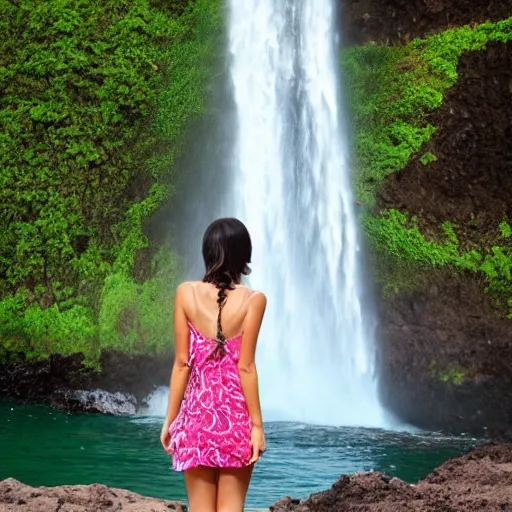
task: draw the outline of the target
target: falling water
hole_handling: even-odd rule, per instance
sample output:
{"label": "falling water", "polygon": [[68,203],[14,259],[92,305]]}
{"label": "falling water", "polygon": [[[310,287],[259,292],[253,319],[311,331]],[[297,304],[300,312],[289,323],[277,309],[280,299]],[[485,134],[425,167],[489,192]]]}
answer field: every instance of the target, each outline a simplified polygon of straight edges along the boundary
{"label": "falling water", "polygon": [[[257,358],[263,412],[266,420],[287,420],[330,425],[382,427],[386,421],[377,398],[374,335],[375,323],[370,300],[364,293],[361,250],[351,184],[346,137],[340,106],[334,0],[229,0],[229,50],[231,100],[221,107],[220,130],[209,131],[207,139],[194,154],[191,178],[181,195],[183,199],[176,221],[180,249],[188,265],[186,278],[200,279],[203,269],[199,259],[201,237],[208,223],[218,216],[239,217],[248,226],[253,242],[253,270],[249,284],[267,295],[268,305],[258,347]],[[148,410],[165,415],[166,389],[161,389],[150,398]]]}
{"label": "falling water", "polygon": [[229,0],[229,35],[230,71],[237,114],[236,139],[231,160],[233,188],[229,201],[231,214],[245,221],[253,240],[254,252],[250,285],[267,293],[268,306],[258,349],[258,365],[263,409],[267,419],[283,419],[335,425],[383,426],[383,413],[378,401],[375,371],[374,322],[369,305],[363,294],[361,267],[362,256],[351,184],[347,144],[340,106],[334,0]]}

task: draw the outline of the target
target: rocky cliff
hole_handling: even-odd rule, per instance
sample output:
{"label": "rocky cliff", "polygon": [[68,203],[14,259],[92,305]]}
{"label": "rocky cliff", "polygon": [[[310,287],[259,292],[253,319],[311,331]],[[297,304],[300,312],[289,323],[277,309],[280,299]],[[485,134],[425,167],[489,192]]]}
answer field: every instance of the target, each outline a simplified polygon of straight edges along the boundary
{"label": "rocky cliff", "polygon": [[367,512],[473,512],[477,510],[495,512],[509,510],[512,503],[512,446],[506,445],[480,447],[460,458],[449,461],[435,470],[423,480],[412,486],[396,478],[391,478],[381,473],[372,473],[341,477],[329,490],[315,494],[303,501],[286,498],[270,507],[270,512],[352,512],[356,511]]}
{"label": "rocky cliff", "polygon": [[[384,394],[386,403],[408,420],[426,427],[477,431],[481,434],[500,425],[500,430],[512,424],[512,321],[506,318],[507,307],[499,307],[500,297],[485,292],[489,285],[467,271],[455,273],[446,270],[432,272],[414,289],[392,297],[382,303]],[[405,168],[387,177],[378,193],[379,208],[395,208],[418,217],[422,232],[434,234],[447,219],[458,226],[457,234],[462,246],[469,250],[489,243],[496,244],[500,237],[498,224],[512,215],[512,44],[495,43],[483,51],[465,53],[459,61],[457,84],[447,93],[442,106],[432,115],[431,121],[438,130],[423,150],[436,155],[437,160],[426,166],[421,163],[419,156],[413,157]],[[502,243],[509,250],[511,245],[507,237]]]}
{"label": "rocky cliff", "polygon": [[[364,221],[374,257],[381,316],[380,346],[381,390],[383,402],[403,419],[426,428],[509,435],[512,422],[512,268],[512,87],[512,2],[343,2],[341,12],[347,37],[354,46],[344,60],[355,130],[356,190],[365,210]],[[369,40],[377,43],[356,46]]]}
{"label": "rocky cliff", "polygon": [[443,30],[468,24],[482,23],[487,20],[497,21],[509,17],[512,12],[512,0],[488,0],[484,1],[474,0],[356,0],[340,0],[339,5],[339,11],[340,21],[345,42],[349,44],[362,44],[372,41],[394,43],[419,37],[424,37]]}

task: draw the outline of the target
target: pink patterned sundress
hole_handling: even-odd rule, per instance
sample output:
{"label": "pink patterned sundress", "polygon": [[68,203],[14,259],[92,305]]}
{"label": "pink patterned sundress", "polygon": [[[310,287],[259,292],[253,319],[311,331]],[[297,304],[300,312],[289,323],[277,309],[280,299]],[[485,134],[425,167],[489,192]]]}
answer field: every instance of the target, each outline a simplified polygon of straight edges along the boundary
{"label": "pink patterned sundress", "polygon": [[242,335],[227,339],[223,348],[224,355],[219,354],[217,342],[205,336],[189,323],[190,334],[189,359],[190,374],[185,396],[182,402],[178,415],[169,428],[171,440],[169,450],[172,454],[174,471],[184,471],[200,466],[223,468],[239,468],[247,465],[252,455],[250,440],[252,424],[241,385],[238,365]]}

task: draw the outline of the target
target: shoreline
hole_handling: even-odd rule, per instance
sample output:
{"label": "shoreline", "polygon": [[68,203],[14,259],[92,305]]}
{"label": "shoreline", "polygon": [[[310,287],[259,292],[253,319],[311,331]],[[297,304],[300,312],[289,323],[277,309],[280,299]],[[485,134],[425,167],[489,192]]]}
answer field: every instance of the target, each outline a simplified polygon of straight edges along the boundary
{"label": "shoreline", "polygon": [[[378,472],[343,475],[327,490],[313,494],[304,500],[286,497],[269,506],[269,512],[351,512],[355,511],[376,512],[444,512],[448,511],[472,512],[476,510],[484,510],[490,512],[512,510],[512,444],[500,444],[490,443],[472,449],[462,456],[450,460],[438,467],[425,478],[414,484],[409,484],[397,478]],[[0,511],[11,512],[36,510],[42,512],[54,512],[66,505],[74,512],[111,511],[118,510],[143,512],[148,511],[158,512],[173,510],[177,512],[186,512],[186,507],[183,503],[146,497],[123,489],[111,488],[100,484],[50,487],[30,487],[11,478],[0,482]],[[263,508],[249,510],[268,510]]]}
{"label": "shoreline", "polygon": [[84,358],[82,354],[64,356],[56,354],[43,361],[25,362],[14,364],[0,364],[0,398],[15,400],[25,404],[29,403],[44,404],[66,412],[86,412],[116,415],[130,415],[135,413],[145,405],[145,399],[160,386],[169,384],[174,356],[171,352],[162,356],[132,355],[116,351],[111,350],[103,352],[100,359],[101,371],[99,372],[84,365]]}
{"label": "shoreline", "polygon": [[[174,359],[173,351],[160,356],[146,355],[134,355],[108,349],[100,357],[101,372],[85,366],[83,354],[75,354],[67,356],[55,354],[43,361],[26,361],[18,363],[0,364],[0,399],[10,399],[22,404],[43,404],[65,412],[84,412],[123,416],[135,415],[147,405],[146,398],[161,386],[168,386]],[[471,424],[461,430],[459,418],[455,418],[451,429],[449,424],[440,429],[424,428],[426,430],[438,430],[448,435],[473,435],[490,442],[512,442],[512,426],[507,423],[492,424],[487,428],[481,426],[477,429],[471,428]]]}

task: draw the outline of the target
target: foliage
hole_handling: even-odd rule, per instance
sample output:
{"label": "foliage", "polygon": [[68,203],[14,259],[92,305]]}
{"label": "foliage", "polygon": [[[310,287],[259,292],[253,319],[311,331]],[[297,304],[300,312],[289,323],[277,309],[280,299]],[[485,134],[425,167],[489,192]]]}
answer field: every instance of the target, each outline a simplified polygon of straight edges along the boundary
{"label": "foliage", "polygon": [[9,354],[16,354],[27,360],[43,358],[53,353],[67,355],[77,352],[83,352],[87,358],[92,359],[98,355],[96,342],[97,336],[97,329],[92,311],[88,308],[76,304],[63,312],[55,304],[43,310],[35,303],[26,308],[26,290],[20,290],[17,295],[3,300],[0,304],[0,316],[3,321],[0,325],[0,337],[2,341],[0,349],[0,356],[3,360]]}
{"label": "foliage", "polygon": [[125,215],[125,218],[118,224],[112,227],[112,231],[123,241],[114,248],[112,252],[116,257],[113,267],[113,271],[129,275],[134,265],[137,251],[148,246],[148,241],[142,230],[142,222],[158,209],[167,196],[167,189],[158,184],[154,184],[150,191],[149,195],[143,200],[137,203],[133,203]]}
{"label": "foliage", "polygon": [[102,293],[99,317],[99,349],[112,348],[133,353],[151,353],[155,354],[162,351],[166,347],[170,347],[172,339],[172,328],[173,292],[177,285],[176,279],[178,264],[176,257],[166,248],[161,248],[152,262],[152,269],[153,277],[140,284],[124,272],[118,272],[108,276]]}
{"label": "foliage", "polygon": [[512,236],[512,229],[510,225],[505,219],[500,223],[500,225],[499,226],[502,238],[508,238]]}
{"label": "foliage", "polygon": [[[375,192],[386,175],[404,168],[413,154],[418,153],[435,132],[435,127],[428,122],[428,113],[442,105],[444,91],[456,83],[458,61],[463,51],[484,49],[489,41],[505,42],[512,39],[512,18],[494,23],[490,22],[445,31],[422,40],[417,39],[406,45],[390,47],[373,44],[349,49],[341,56],[355,129],[356,172],[355,177],[357,198],[369,207],[363,223],[387,275],[381,277],[386,291],[397,291],[414,284],[413,274],[432,267],[445,267],[482,274],[486,278],[488,292],[492,293],[498,305],[506,307],[512,318],[512,245],[509,240],[512,230],[505,218],[499,227],[500,237],[468,250],[461,250],[453,225],[448,222],[443,223],[441,236],[426,238],[420,229],[421,219],[408,217],[405,213],[394,210],[384,210],[377,214],[369,212],[375,204]],[[431,153],[425,153],[419,160],[426,166],[437,158]],[[402,269],[406,269],[402,283],[400,274]]]}
{"label": "foliage", "polygon": [[[172,189],[172,166],[183,145],[190,121],[205,111],[208,74],[212,68],[222,22],[220,0],[175,0],[168,2],[149,0],[89,2],[78,0],[21,0],[15,3],[0,0],[0,91],[0,340],[3,352],[13,347],[35,357],[43,357],[52,352],[69,353],[82,350],[88,357],[97,357],[99,346],[114,346],[122,340],[111,331],[113,313],[105,314],[105,304],[112,306],[114,288],[121,299],[136,289],[137,316],[144,330],[144,340],[137,340],[139,351],[147,340],[149,351],[168,347],[168,338],[162,334],[161,304],[155,304],[155,328],[146,326],[152,314],[146,308],[155,300],[162,297],[168,307],[168,291],[163,292],[163,279],[171,291],[174,277],[168,272],[158,273],[141,286],[135,284],[132,275],[137,252],[149,245],[143,230],[144,221],[166,201]],[[161,265],[161,254],[152,265]],[[120,305],[112,310],[125,311]]]}
{"label": "foliage", "polygon": [[485,277],[487,282],[487,290],[494,295],[499,306],[508,307],[508,316],[512,319],[512,244],[496,245],[476,251],[460,251],[459,242],[455,234],[453,225],[449,223],[443,224],[444,240],[426,240],[418,227],[418,218],[409,218],[403,213],[392,209],[382,212],[381,216],[365,215],[365,226],[367,231],[378,250],[390,255],[398,260],[412,261],[422,266],[438,267],[445,266],[452,266],[460,270],[482,273]]}
{"label": "foliage", "polygon": [[461,386],[466,381],[467,377],[467,372],[463,368],[456,366],[447,368],[443,370],[439,369],[437,364],[434,360],[430,366],[430,377],[434,379],[438,379],[444,383],[450,383],[456,386]]}
{"label": "foliage", "polygon": [[11,13],[10,37],[5,38],[0,53],[8,55],[0,74],[1,101],[0,122],[2,136],[0,153],[3,242],[0,248],[2,266],[0,270],[12,287],[43,285],[50,288],[52,281],[69,280],[70,262],[81,255],[91,238],[108,241],[110,225],[120,220],[127,205],[127,186],[136,174],[129,153],[120,149],[137,136],[137,119],[148,115],[154,102],[157,75],[150,64],[158,58],[158,47],[154,40],[165,35],[165,20],[140,2],[130,7],[122,3],[106,2],[102,8],[80,1],[63,0],[36,3],[28,1],[21,2],[17,14]]}
{"label": "foliage", "polygon": [[372,43],[362,47],[349,48],[342,55],[342,63],[355,131],[356,175],[356,190],[359,200],[371,207],[374,203],[374,195],[379,184],[387,174],[404,168],[412,154],[417,153],[435,132],[435,127],[428,123],[428,113],[442,105],[444,91],[457,81],[457,62],[464,51],[483,49],[489,41],[505,42],[512,39],[512,18],[495,23],[491,22],[449,30],[431,36],[424,40],[416,39],[407,45],[390,47]]}
{"label": "foliage", "polygon": [[451,383],[457,386],[461,386],[465,382],[466,378],[465,372],[461,369],[457,368],[453,368],[446,371],[447,372],[442,372],[439,376],[440,380],[445,383]]}
{"label": "foliage", "polygon": [[146,131],[134,150],[137,160],[145,167],[152,178],[163,181],[172,189],[172,171],[176,158],[182,149],[187,137],[187,129],[192,119],[200,115],[206,115],[206,96],[208,85],[219,70],[222,53],[217,50],[222,45],[223,29],[223,21],[222,0],[194,0],[192,9],[185,12],[179,20],[179,30],[176,37],[176,42],[166,47],[162,60],[163,85],[160,90],[151,127]]}
{"label": "foliage", "polygon": [[420,162],[425,166],[437,160],[437,158],[434,154],[430,152],[426,152],[420,159]]}

